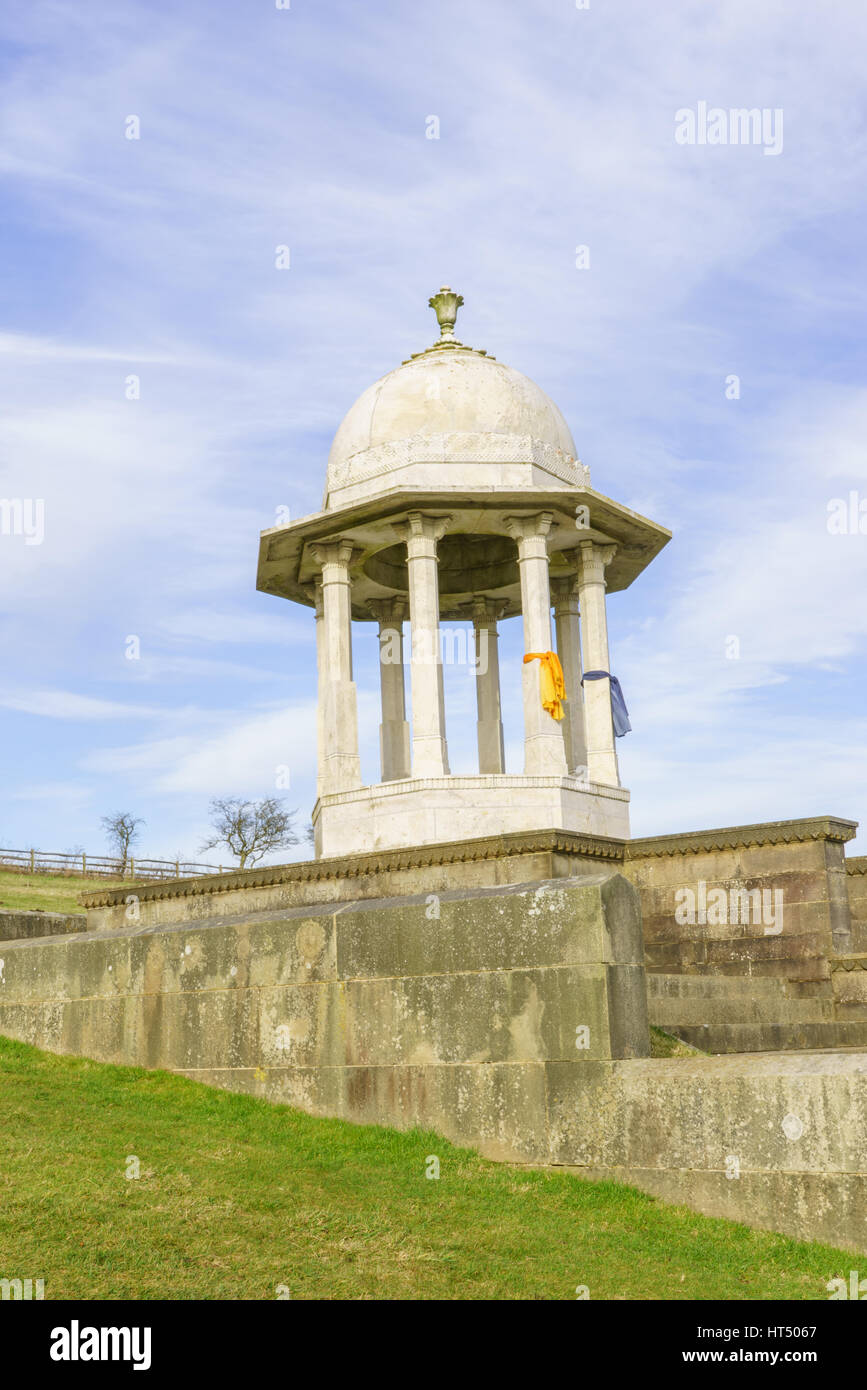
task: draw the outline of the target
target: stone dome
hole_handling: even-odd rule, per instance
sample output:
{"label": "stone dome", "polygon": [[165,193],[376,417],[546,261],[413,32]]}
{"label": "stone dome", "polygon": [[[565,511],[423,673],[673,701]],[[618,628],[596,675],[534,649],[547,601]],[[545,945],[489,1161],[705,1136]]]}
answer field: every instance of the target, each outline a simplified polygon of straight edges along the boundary
{"label": "stone dome", "polygon": [[549,484],[573,486],[582,479],[572,435],[559,409],[532,380],[483,352],[463,346],[451,334],[456,306],[449,321],[450,304],[463,301],[445,287],[433,300],[443,332],[438,343],[408,360],[362,392],[337,429],[328,460],[326,507],[359,500],[399,487],[449,491],[473,486],[516,488]]}

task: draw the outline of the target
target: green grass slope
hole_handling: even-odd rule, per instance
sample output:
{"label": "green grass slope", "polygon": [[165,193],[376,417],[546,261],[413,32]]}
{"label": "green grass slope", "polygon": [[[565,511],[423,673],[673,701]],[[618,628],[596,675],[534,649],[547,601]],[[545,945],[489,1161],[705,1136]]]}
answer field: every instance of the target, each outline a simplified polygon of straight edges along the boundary
{"label": "green grass slope", "polygon": [[78,900],[78,895],[83,892],[119,886],[121,880],[106,878],[86,878],[75,875],[31,874],[10,870],[0,871],[0,908],[21,911],[39,910],[63,913],[84,913],[83,909]]}
{"label": "green grass slope", "polygon": [[[580,1284],[596,1299],[827,1299],[826,1281],[847,1274],[852,1256],[670,1207],[628,1187],[583,1181],[569,1174],[490,1163],[431,1134],[355,1126],[207,1087],[169,1074],[54,1056],[0,1037],[0,1278],[45,1279],[45,1299],[555,1299],[573,1299]],[[440,1161],[439,1179],[425,1177],[431,1155]]]}

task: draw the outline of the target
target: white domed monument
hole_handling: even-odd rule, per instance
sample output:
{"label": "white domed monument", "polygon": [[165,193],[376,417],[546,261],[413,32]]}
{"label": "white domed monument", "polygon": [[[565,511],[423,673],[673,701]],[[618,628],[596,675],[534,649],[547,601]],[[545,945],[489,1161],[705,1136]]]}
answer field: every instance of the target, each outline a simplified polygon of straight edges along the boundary
{"label": "white domed monument", "polygon": [[[631,838],[614,741],[625,728],[608,649],[606,596],[628,587],[670,537],[667,531],[593,489],[560,412],[531,381],[453,336],[460,297],[445,287],[433,297],[441,338],[366,390],[339,427],[331,453],[322,511],[262,534],[258,587],[315,610],[318,654],[319,776],[315,859],[155,883],[123,884],[84,894],[88,930],[3,940],[0,1032],[37,1046],[125,1065],[158,1067],[344,1120],[434,1132],[492,1158],[624,1182],[711,1215],[867,1252],[867,858],[844,856],[857,824],[831,815]],[[450,622],[478,637],[478,771],[453,777],[446,745],[442,653]],[[381,658],[381,781],[361,784],[352,623]],[[518,703],[525,717],[522,767],[504,767],[501,698]],[[522,616],[524,651],[498,666],[498,623]],[[403,623],[410,622],[408,702],[403,667]],[[674,1037],[689,1045],[689,1056],[668,1055]]]}
{"label": "white domed monument", "polygon": [[[606,594],[627,588],[671,537],[668,530],[594,490],[560,410],[534,382],[491,356],[461,343],[453,332],[462,297],[445,286],[429,300],[440,326],[440,339],[370,386],[351,407],[338,429],[329,455],[323,511],[262,532],[257,587],[315,609],[318,659],[318,798],[313,814],[318,857],[462,840],[512,831],[555,829],[629,838],[628,791],[620,785],[612,713]],[[442,619],[473,622],[477,658],[478,774],[457,776],[450,773],[445,720]],[[351,621],[378,625],[381,679],[381,781],[362,785]],[[521,614],[526,657],[520,675],[525,728],[523,768],[505,770],[497,623]],[[405,691],[403,622],[409,619],[410,702]],[[566,698],[557,697],[558,659]],[[582,688],[582,669],[595,675]]]}

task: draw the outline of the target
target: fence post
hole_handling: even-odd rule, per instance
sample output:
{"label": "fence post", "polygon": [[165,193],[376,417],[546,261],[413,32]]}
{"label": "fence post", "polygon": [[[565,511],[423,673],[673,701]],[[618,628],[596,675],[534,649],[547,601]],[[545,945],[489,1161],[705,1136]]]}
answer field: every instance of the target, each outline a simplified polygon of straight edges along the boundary
{"label": "fence post", "polygon": [[86,875],[86,852],[82,852],[82,872],[83,876]]}
{"label": "fence post", "polygon": [[35,867],[35,853],[32,847],[30,850],[30,870],[33,874]]}
{"label": "fence post", "polygon": [[180,878],[180,865],[179,861],[176,861],[176,878]]}
{"label": "fence post", "polygon": [[130,878],[133,879],[135,878],[135,867],[134,858],[130,857],[129,863],[130,871]]}

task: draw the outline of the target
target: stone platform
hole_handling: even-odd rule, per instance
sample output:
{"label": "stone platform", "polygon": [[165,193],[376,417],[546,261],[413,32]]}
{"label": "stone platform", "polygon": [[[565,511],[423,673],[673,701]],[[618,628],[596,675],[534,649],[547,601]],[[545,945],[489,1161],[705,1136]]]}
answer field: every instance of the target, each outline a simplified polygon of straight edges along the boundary
{"label": "stone platform", "polygon": [[623,866],[626,842],[615,838],[544,830],[521,833],[499,834],[462,841],[314,860],[187,879],[111,887],[81,894],[91,928],[124,928],[130,921],[131,908],[127,899],[133,896],[136,916],[142,925],[198,921],[203,918],[306,905],[342,904],[408,894],[427,894],[532,882]]}
{"label": "stone platform", "polygon": [[321,857],[339,855],[346,842],[357,843],[360,853],[418,846],[450,845],[487,837],[492,831],[499,835],[524,834],[547,830],[629,839],[629,792],[619,787],[605,786],[566,776],[488,775],[399,780],[320,797],[312,813],[317,845]]}
{"label": "stone platform", "polygon": [[[127,898],[134,891],[136,909],[143,924],[197,919],[202,916],[328,902],[342,902],[468,887],[484,887],[578,875],[608,867],[620,870],[639,889],[647,969],[664,974],[760,976],[788,981],[793,987],[822,989],[830,983],[832,958],[858,950],[865,928],[867,898],[857,896],[867,874],[850,872],[844,845],[855,835],[856,823],[836,817],[809,818],[629,840],[621,837],[541,828],[348,856],[324,856],[312,861],[188,879],[99,890],[82,895],[91,927],[122,926],[129,920]],[[783,912],[771,932],[762,920],[680,923],[677,919],[678,894],[686,888],[697,892],[704,883],[706,892],[779,894]]]}
{"label": "stone platform", "polygon": [[[201,1081],[289,1103],[316,1114],[398,1127],[423,1126],[496,1159],[573,1168],[586,1176],[618,1178],[709,1213],[867,1252],[867,1233],[853,1215],[867,1207],[867,1051],[779,1053],[664,1060],[649,1057],[648,991],[638,892],[615,867],[624,848],[604,839],[549,835],[492,838],[443,854],[441,846],[395,855],[387,862],[320,862],[90,895],[89,931],[0,942],[0,1032],[49,1049],[115,1062],[167,1068]],[[708,988],[715,982],[704,975],[667,978]],[[722,976],[725,990],[737,994],[740,980]]]}

